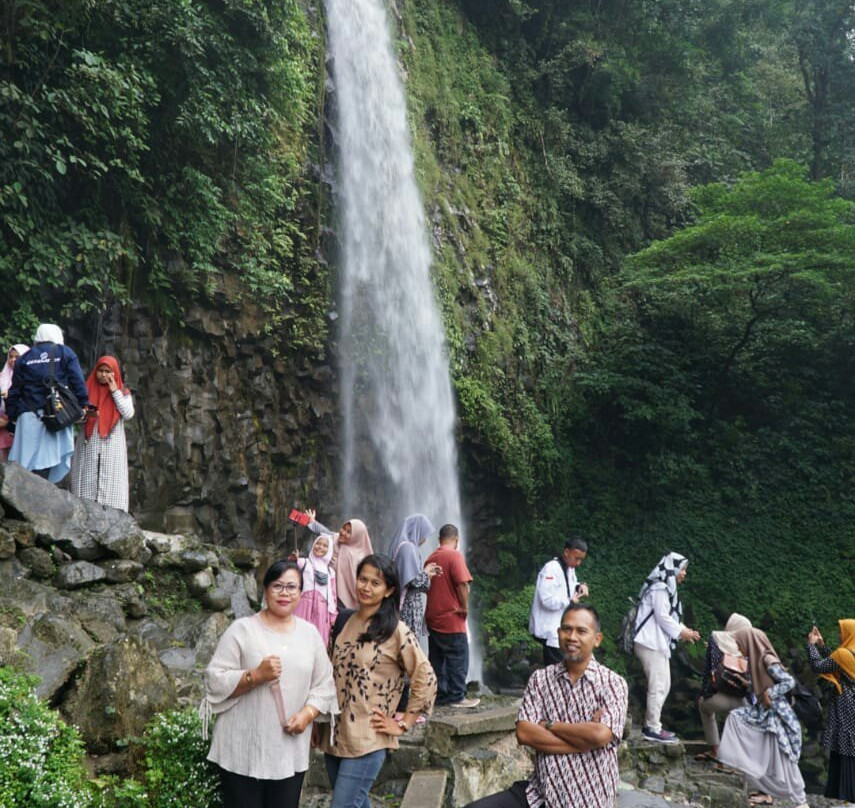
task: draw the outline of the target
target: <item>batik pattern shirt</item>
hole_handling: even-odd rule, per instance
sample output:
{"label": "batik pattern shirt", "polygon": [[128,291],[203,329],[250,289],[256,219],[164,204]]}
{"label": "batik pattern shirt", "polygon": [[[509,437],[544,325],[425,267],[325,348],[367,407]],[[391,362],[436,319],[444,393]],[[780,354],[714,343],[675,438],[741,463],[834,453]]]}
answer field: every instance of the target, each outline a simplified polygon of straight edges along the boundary
{"label": "batik pattern shirt", "polygon": [[626,721],[628,688],[625,679],[592,659],[586,670],[576,682],[572,682],[562,662],[537,671],[530,677],[518,715],[518,720],[536,724],[549,720],[564,723],[590,722],[595,711],[602,710],[599,721],[610,729],[613,737],[607,746],[585,752],[566,754],[535,754],[535,769],[525,794],[530,808],[566,808],[571,805],[589,808],[610,808],[614,803],[618,787],[618,765],[617,750]]}
{"label": "batik pattern shirt", "polygon": [[731,713],[731,717],[735,717],[747,724],[763,731],[774,733],[781,752],[795,762],[799,761],[802,745],[802,731],[800,723],[787,698],[787,694],[795,687],[795,679],[779,664],[774,664],[767,668],[768,675],[777,683],[768,689],[772,701],[771,708],[765,708],[759,700],[752,706],[738,708]]}

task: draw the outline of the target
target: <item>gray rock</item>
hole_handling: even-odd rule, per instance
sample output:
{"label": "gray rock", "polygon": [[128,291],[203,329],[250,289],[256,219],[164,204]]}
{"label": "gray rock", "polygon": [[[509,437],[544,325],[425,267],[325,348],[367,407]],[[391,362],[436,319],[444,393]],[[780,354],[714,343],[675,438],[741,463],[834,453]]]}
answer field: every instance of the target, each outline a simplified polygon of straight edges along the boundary
{"label": "gray rock", "polygon": [[167,534],[150,531],[143,531],[146,543],[149,549],[154,553],[174,553],[176,555],[185,549],[186,540],[183,536],[174,534]]}
{"label": "gray rock", "polygon": [[240,575],[221,567],[217,575],[217,588],[228,593],[232,610],[236,618],[252,615],[255,611],[247,594],[248,583],[245,577],[247,575],[252,579],[254,587],[254,578],[251,573]]}
{"label": "gray rock", "polygon": [[14,661],[17,649],[17,642],[18,634],[14,629],[0,625],[0,665],[5,666],[11,665]]}
{"label": "gray rock", "polygon": [[62,688],[96,645],[77,620],[66,615],[44,613],[38,616],[22,630],[18,638],[18,646],[25,655],[27,670],[37,674],[41,678],[35,692],[41,697],[49,700]]}
{"label": "gray rock", "polygon": [[110,555],[144,561],[148,552],[141,530],[129,514],[88,500],[80,499],[11,462],[0,467],[0,499],[24,517],[31,525],[36,536],[44,544],[56,544],[75,559],[91,561]]}
{"label": "gray rock", "polygon": [[122,584],[111,588],[111,593],[117,600],[120,604],[126,616],[132,619],[139,619],[144,618],[147,614],[147,606],[136,586],[132,584]]}
{"label": "gray rock", "polygon": [[239,569],[250,570],[254,569],[259,565],[261,557],[260,553],[256,550],[247,548],[234,548],[229,551],[228,555],[234,565]]}
{"label": "gray rock", "polygon": [[87,561],[74,561],[61,566],[55,577],[55,585],[61,589],[73,589],[93,584],[106,579],[106,573],[98,566]]}
{"label": "gray rock", "polygon": [[196,596],[201,595],[214,586],[215,580],[213,572],[209,567],[205,569],[194,573],[187,578],[187,586],[189,591]]}
{"label": "gray rock", "polygon": [[201,598],[202,604],[207,608],[214,611],[225,611],[231,607],[233,603],[232,595],[227,591],[219,587],[205,591]]}
{"label": "gray rock", "polygon": [[94,592],[90,590],[78,590],[71,594],[72,605],[68,611],[78,620],[89,636],[101,643],[111,642],[120,634],[126,631],[126,622],[122,604],[112,591]]}
{"label": "gray rock", "polygon": [[101,754],[113,751],[117,741],[128,737],[141,735],[148,721],[156,714],[172,707],[175,703],[174,685],[166,670],[152,649],[136,638],[125,636],[115,642],[100,648],[90,655],[83,673],[73,685],[68,698],[61,709],[68,720],[80,728],[88,749]]}
{"label": "gray rock", "polygon": [[29,569],[36,578],[45,579],[52,577],[56,570],[54,562],[51,554],[43,549],[36,547],[27,547],[19,552],[19,559],[23,565]]}
{"label": "gray rock", "polygon": [[204,570],[208,567],[219,567],[218,560],[213,552],[201,550],[185,550],[179,554],[179,564],[181,569],[186,572],[190,573]]}
{"label": "gray rock", "polygon": [[12,534],[7,530],[0,528],[0,559],[7,559],[13,557],[16,551],[16,543]]}
{"label": "gray rock", "polygon": [[34,546],[36,541],[35,533],[31,525],[24,521],[5,519],[2,526],[12,534],[19,548],[26,548]]}
{"label": "gray rock", "polygon": [[116,584],[127,583],[135,580],[140,576],[144,569],[144,564],[129,559],[121,558],[103,562],[100,565],[105,573],[108,582]]}

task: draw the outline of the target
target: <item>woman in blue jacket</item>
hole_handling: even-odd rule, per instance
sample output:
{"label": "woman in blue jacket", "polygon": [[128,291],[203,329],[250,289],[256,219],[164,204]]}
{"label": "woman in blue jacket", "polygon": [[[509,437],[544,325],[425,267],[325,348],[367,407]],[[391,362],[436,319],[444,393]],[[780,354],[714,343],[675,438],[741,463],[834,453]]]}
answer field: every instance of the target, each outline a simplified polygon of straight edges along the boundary
{"label": "woman in blue jacket", "polygon": [[45,426],[41,417],[48,393],[47,381],[51,375],[51,365],[58,381],[65,383],[84,409],[88,403],[88,393],[79,361],[73,350],[65,345],[61,329],[57,325],[41,324],[36,332],[33,347],[16,361],[13,380],[6,399],[6,412],[15,425],[15,438],[8,458],[56,484],[68,474],[74,450],[73,427],[69,426],[56,432],[50,432]]}

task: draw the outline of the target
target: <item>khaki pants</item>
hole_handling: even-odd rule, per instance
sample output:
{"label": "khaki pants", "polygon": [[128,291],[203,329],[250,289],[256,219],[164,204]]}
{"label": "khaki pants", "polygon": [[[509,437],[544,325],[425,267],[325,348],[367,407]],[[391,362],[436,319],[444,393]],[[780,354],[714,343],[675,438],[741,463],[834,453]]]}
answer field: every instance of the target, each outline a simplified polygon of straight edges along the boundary
{"label": "khaki pants", "polygon": [[724,718],[733,710],[745,704],[744,699],[722,693],[716,693],[708,698],[700,697],[699,702],[699,711],[706,741],[710,747],[719,747],[720,739],[716,714],[721,714]]}
{"label": "khaki pants", "polygon": [[662,731],[661,718],[661,712],[665,701],[670,691],[671,682],[670,667],[670,659],[663,654],[636,643],[634,647],[635,654],[642,664],[647,681],[646,712],[644,726],[656,733]]}

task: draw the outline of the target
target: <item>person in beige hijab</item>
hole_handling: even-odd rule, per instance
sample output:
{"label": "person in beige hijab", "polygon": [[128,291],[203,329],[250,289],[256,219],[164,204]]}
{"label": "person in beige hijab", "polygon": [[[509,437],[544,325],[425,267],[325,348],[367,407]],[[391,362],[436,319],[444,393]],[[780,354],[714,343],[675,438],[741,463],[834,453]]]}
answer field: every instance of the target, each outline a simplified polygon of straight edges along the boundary
{"label": "person in beige hijab", "polygon": [[736,694],[716,680],[718,667],[725,655],[743,658],[732,632],[742,628],[751,628],[751,622],[741,614],[733,613],[729,618],[723,631],[713,631],[708,639],[703,677],[702,692],[698,702],[700,717],[709,751],[698,755],[697,759],[716,761],[720,739],[717,715],[727,716],[732,710],[745,704],[744,696]]}
{"label": "person in beige hijab", "polygon": [[361,560],[374,552],[367,527],[363,521],[353,518],[344,522],[337,534],[317,521],[315,509],[308,509],[304,512],[310,519],[308,527],[312,532],[333,537],[334,549],[331,565],[336,570],[338,604],[340,609],[356,609],[359,605],[356,593],[356,570]]}

